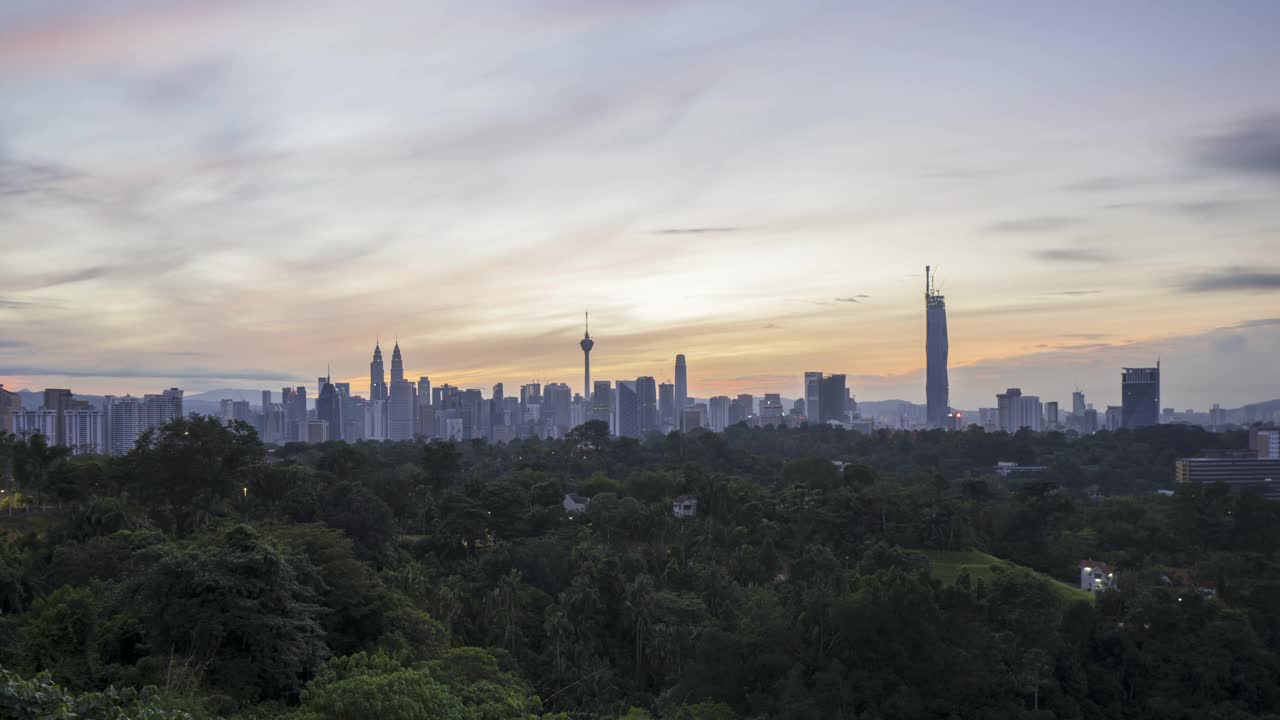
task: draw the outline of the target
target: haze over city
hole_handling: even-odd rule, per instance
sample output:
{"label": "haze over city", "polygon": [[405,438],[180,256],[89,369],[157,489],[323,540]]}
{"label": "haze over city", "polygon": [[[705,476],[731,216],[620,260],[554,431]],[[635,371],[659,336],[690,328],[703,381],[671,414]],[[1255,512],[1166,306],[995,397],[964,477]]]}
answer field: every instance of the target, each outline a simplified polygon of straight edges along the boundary
{"label": "haze over city", "polygon": [[376,340],[405,347],[406,375],[477,388],[541,379],[580,387],[582,311],[591,310],[594,378],[669,377],[676,353],[689,357],[689,394],[800,393],[803,371],[845,372],[857,398],[924,401],[924,264],[934,266],[949,314],[951,406],[992,406],[994,394],[1014,385],[1064,402],[1078,385],[1100,404],[1119,401],[1119,368],[1161,364],[1166,407],[1234,406],[1278,395],[1280,187],[1280,100],[1274,88],[1280,6],[1266,2],[1213,5],[1156,3],[950,6],[831,3],[678,2],[370,3],[340,7],[288,2],[20,2],[0,5],[0,233],[0,380],[8,389],[63,387],[94,394],[307,384],[331,365],[334,379],[367,393],[369,353]]}

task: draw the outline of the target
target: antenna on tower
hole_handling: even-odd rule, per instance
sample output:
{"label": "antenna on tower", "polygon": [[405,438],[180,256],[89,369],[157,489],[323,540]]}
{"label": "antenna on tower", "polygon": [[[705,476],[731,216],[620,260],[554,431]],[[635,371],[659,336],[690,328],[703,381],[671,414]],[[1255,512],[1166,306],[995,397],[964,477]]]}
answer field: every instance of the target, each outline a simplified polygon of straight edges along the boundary
{"label": "antenna on tower", "polygon": [[589,338],[589,310],[584,313],[584,335]]}
{"label": "antenna on tower", "polygon": [[926,296],[930,295],[932,290],[932,286],[930,276],[931,268],[928,264],[926,267]]}

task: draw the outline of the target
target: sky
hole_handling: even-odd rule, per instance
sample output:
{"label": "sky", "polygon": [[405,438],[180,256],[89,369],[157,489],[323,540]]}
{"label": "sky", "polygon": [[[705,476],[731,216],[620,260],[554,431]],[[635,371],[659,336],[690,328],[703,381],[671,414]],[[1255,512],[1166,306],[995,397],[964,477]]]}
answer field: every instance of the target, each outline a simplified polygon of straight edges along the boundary
{"label": "sky", "polygon": [[637,0],[520,0],[511,2],[186,0],[5,0],[0,12],[0,380],[8,389],[62,387],[89,394],[311,385],[325,370],[363,392],[374,342],[401,343],[408,375],[466,387],[561,381],[580,391],[583,311],[591,311],[593,379],[672,378],[675,353],[688,356],[690,394],[799,393],[803,371],[845,372],[857,398],[924,401],[924,265],[933,265],[949,309],[952,406],[988,407],[1007,386],[1066,403],[1077,386],[1096,404],[1119,403],[1120,367],[1163,364],[1163,406],[1200,409],[1280,397],[1280,47],[1278,2],[876,2]]}

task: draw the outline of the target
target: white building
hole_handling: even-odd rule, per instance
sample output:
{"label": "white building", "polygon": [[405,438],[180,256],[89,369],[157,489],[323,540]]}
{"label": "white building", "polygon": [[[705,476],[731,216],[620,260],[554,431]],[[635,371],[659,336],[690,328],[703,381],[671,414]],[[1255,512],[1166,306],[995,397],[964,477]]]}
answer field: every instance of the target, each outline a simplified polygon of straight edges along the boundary
{"label": "white building", "polygon": [[123,397],[107,396],[104,400],[104,409],[106,416],[108,453],[116,455],[125,454],[134,448],[138,438],[147,428],[143,402],[139,399],[127,395]]}
{"label": "white building", "polygon": [[570,493],[565,495],[562,501],[562,506],[566,512],[575,513],[585,513],[589,502],[589,498]]}
{"label": "white building", "polygon": [[1024,396],[1019,388],[1009,388],[1006,392],[997,395],[998,428],[1009,433],[1014,433],[1024,428],[1037,432],[1043,430],[1043,408],[1038,396]]}
{"label": "white building", "polygon": [[672,504],[672,511],[675,516],[680,517],[695,517],[697,514],[698,501],[696,497],[687,495],[681,495],[673,499]]}
{"label": "white building", "polygon": [[[63,411],[61,415],[66,447],[70,448],[73,455],[105,454],[107,450],[105,419],[102,410],[93,410],[76,409]],[[22,410],[13,413],[13,422],[17,436],[25,439],[37,434],[43,435],[51,444],[56,435],[59,418],[59,412],[43,408],[36,410]]]}
{"label": "white building", "polygon": [[1080,574],[1080,589],[1092,593],[1101,592],[1115,587],[1116,575],[1115,569],[1106,563],[1094,560],[1083,560],[1079,562]]}

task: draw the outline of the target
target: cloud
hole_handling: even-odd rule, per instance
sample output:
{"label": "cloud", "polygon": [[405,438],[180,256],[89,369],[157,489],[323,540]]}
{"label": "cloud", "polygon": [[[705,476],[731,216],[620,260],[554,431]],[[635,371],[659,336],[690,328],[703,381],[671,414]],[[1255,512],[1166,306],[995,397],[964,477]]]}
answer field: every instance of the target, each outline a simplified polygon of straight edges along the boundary
{"label": "cloud", "polygon": [[35,276],[24,282],[20,282],[15,285],[20,289],[27,290],[39,290],[101,278],[109,274],[113,268],[106,265],[95,265],[82,269],[44,274]]}
{"label": "cloud", "polygon": [[1196,218],[1216,218],[1235,213],[1240,210],[1247,204],[1242,201],[1236,200],[1209,200],[1205,201],[1199,201],[1172,203],[1167,207],[1181,214]]}
{"label": "cloud", "polygon": [[833,299],[835,302],[848,303],[858,303],[859,301],[858,297],[837,297]]}
{"label": "cloud", "polygon": [[1103,333],[1068,333],[1062,335],[1062,337],[1078,339],[1096,340],[1108,337],[1110,335]]}
{"label": "cloud", "polygon": [[175,369],[160,368],[156,369],[138,368],[86,368],[41,366],[39,367],[0,367],[0,376],[73,377],[98,378],[156,378],[186,380],[191,379],[248,380],[291,381],[296,380],[295,376],[270,370],[245,369],[231,370],[179,368]]}
{"label": "cloud", "polygon": [[1112,256],[1108,253],[1099,250],[1080,248],[1048,248],[1031,253],[1039,259],[1054,262],[1089,263],[1101,263],[1109,261]]}
{"label": "cloud", "polygon": [[1182,291],[1198,293],[1223,292],[1275,291],[1280,290],[1280,270],[1237,267],[1231,267],[1190,276],[1184,279],[1180,285]]}
{"label": "cloud", "polygon": [[0,310],[14,310],[26,308],[34,305],[31,302],[15,300],[6,298],[0,298]]}
{"label": "cloud", "polygon": [[1280,325],[1280,317],[1275,318],[1265,318],[1245,321],[1219,329],[1242,329],[1260,327],[1266,327]]}
{"label": "cloud", "polygon": [[1063,296],[1082,296],[1100,294],[1104,291],[1096,289],[1088,289],[1086,290],[1069,290],[1054,292],[1048,294]]}
{"label": "cloud", "polygon": [[1060,216],[1035,216],[993,223],[985,227],[985,231],[1000,233],[1029,233],[1052,232],[1076,226],[1080,221],[1075,218]]}
{"label": "cloud", "polygon": [[1250,119],[1240,123],[1226,132],[1196,141],[1191,148],[1192,161],[1204,168],[1250,175],[1258,175],[1280,179],[1280,113]]}
{"label": "cloud", "polygon": [[1213,346],[1216,351],[1223,353],[1237,353],[1243,350],[1247,347],[1248,343],[1246,336],[1239,334],[1229,334],[1213,341]]}
{"label": "cloud", "polygon": [[27,347],[28,343],[21,341],[0,339],[0,349],[14,349]]}
{"label": "cloud", "polygon": [[652,234],[659,235],[709,234],[716,234],[737,232],[743,229],[741,227],[733,226],[710,226],[706,227],[686,227],[664,228],[652,231]]}

